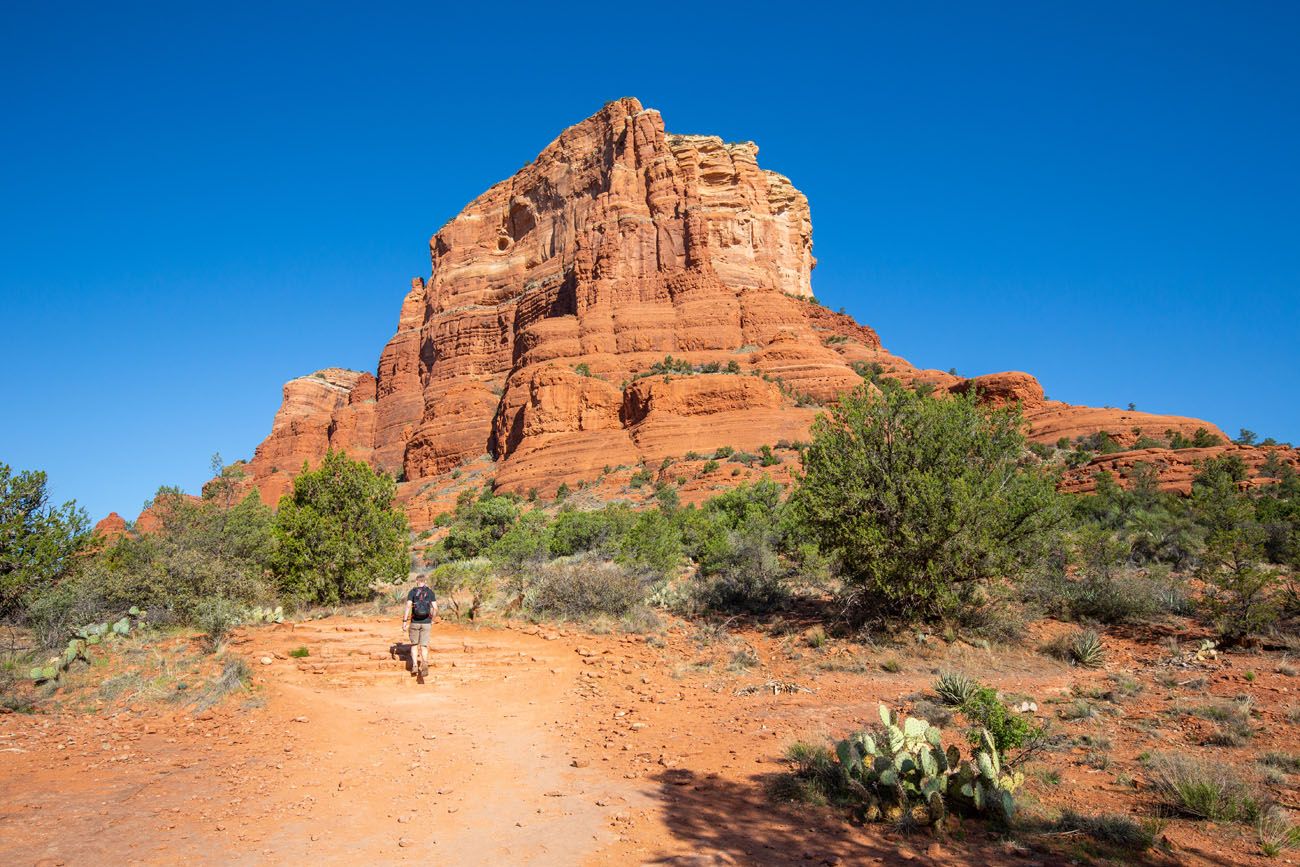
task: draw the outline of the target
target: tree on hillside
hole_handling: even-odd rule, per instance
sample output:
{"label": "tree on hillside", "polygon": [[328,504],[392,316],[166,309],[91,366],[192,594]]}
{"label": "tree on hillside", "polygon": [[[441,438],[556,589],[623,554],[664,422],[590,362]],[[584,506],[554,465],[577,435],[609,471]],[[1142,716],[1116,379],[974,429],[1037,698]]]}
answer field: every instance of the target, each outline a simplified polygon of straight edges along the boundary
{"label": "tree on hillside", "polygon": [[1253,633],[1261,631],[1276,620],[1277,608],[1273,592],[1279,581],[1276,572],[1262,566],[1268,534],[1266,528],[1257,520],[1254,502],[1238,490],[1238,484],[1247,478],[1247,467],[1237,455],[1224,455],[1202,463],[1193,484],[1192,501],[1199,522],[1206,530],[1205,544],[1197,571],[1205,586],[1203,607],[1225,643],[1237,643]]}
{"label": "tree on hillside", "polygon": [[22,471],[15,475],[7,464],[0,463],[0,616],[8,616],[17,611],[27,595],[56,583],[72,564],[74,556],[86,546],[91,537],[87,514],[71,500],[58,508],[48,504],[46,473],[39,471]]}
{"label": "tree on hillside", "polygon": [[878,386],[863,384],[813,424],[813,439],[804,456],[804,473],[790,503],[798,520],[823,551],[840,559],[847,618],[856,623],[894,618],[932,621],[958,615],[991,579],[1018,577],[1063,517],[1052,477],[1021,459],[1026,445],[1017,408],[991,409],[980,405],[973,394],[935,398],[884,380]]}
{"label": "tree on hillside", "polygon": [[375,473],[367,464],[348,459],[344,453],[329,450],[317,471],[304,470],[294,481],[294,491],[281,498],[273,532],[278,544],[272,563],[282,589],[302,600],[331,603],[369,598],[373,582],[397,581],[408,574],[409,541],[406,515],[392,506],[397,483],[389,476]]}

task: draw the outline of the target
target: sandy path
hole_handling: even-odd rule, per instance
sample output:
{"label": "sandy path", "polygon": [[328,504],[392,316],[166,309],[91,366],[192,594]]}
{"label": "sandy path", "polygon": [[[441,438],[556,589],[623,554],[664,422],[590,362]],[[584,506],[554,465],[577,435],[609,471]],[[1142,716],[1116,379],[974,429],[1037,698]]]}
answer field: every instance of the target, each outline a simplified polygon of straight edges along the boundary
{"label": "sandy path", "polygon": [[[1012,840],[986,822],[954,820],[947,838],[905,833],[890,825],[854,826],[841,811],[772,803],[766,794],[786,745],[798,740],[819,744],[875,718],[877,702],[903,706],[943,669],[973,670],[1005,690],[1035,696],[1050,715],[1081,687],[1098,694],[1115,686],[1110,674],[1125,670],[1148,685],[1118,713],[1078,723],[1056,722],[1064,733],[1113,738],[1112,768],[1099,770],[1079,744],[1044,756],[1060,782],[1029,784],[1029,796],[1060,807],[1150,815],[1156,807],[1131,781],[1144,775],[1138,755],[1180,740],[1186,750],[1202,739],[1197,719],[1171,729],[1163,709],[1182,698],[1159,683],[1164,652],[1159,644],[1112,641],[1111,671],[1073,670],[1027,647],[997,653],[958,645],[919,648],[895,673],[882,666],[896,651],[879,651],[866,668],[838,669],[857,658],[844,648],[813,652],[794,635],[739,634],[722,640],[691,623],[671,623],[656,636],[598,635],[520,624],[478,630],[446,622],[435,627],[432,677],[420,685],[388,650],[399,635],[394,617],[345,617],[245,630],[229,649],[251,662],[255,689],[202,714],[173,703],[107,703],[98,712],[0,716],[0,864],[331,864],[752,865],[1072,863],[1081,852],[1072,838],[1055,838],[1056,851]],[[1279,721],[1290,698],[1285,675],[1263,672],[1250,685],[1238,667],[1219,662],[1199,672],[1224,697],[1252,687],[1260,702],[1256,749],[1296,751],[1295,728]],[[1171,822],[1171,852],[1146,854],[1150,864],[1256,863],[1250,827]],[[104,672],[87,671],[83,699],[93,699]],[[754,652],[747,665],[734,664],[742,645]],[[70,686],[64,706],[85,707]],[[812,691],[772,689],[792,681]]]}
{"label": "sandy path", "polygon": [[[435,635],[431,676],[421,685],[385,651],[398,633],[390,619],[302,624],[291,630],[257,631],[233,648],[251,659],[266,707],[241,711],[236,703],[199,719],[131,723],[92,718],[73,737],[77,743],[55,753],[69,758],[52,768],[30,748],[41,741],[40,720],[22,741],[28,752],[0,753],[0,863],[102,863],[105,857],[116,862],[280,863],[305,858],[317,863],[368,863],[576,864],[614,840],[607,815],[639,797],[626,781],[574,766],[562,732],[577,724],[570,692],[577,660],[538,637],[443,627]],[[287,655],[297,645],[311,648],[311,656],[299,662]],[[26,784],[35,773],[43,778],[39,789]],[[264,654],[276,659],[270,666],[257,663]]]}

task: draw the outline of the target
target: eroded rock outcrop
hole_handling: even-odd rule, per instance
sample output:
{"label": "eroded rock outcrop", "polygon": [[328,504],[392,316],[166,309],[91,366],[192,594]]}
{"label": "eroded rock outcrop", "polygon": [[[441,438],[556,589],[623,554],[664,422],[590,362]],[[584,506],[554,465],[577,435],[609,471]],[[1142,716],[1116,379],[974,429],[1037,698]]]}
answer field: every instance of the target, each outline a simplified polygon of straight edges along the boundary
{"label": "eroded rock outcrop", "polygon": [[[627,97],[561,133],[533,162],[476,198],[430,239],[431,274],[413,280],[401,306],[396,333],[381,353],[375,375],[332,368],[288,382],[270,433],[245,470],[268,504],[288,489],[294,474],[335,447],[404,479],[400,492],[418,527],[450,493],[432,481],[460,468],[491,466],[497,487],[548,494],[614,468],[731,446],[742,450],[805,437],[819,406],[875,374],[958,394],[974,388],[985,401],[1021,403],[1033,439],[1044,443],[1106,431],[1121,447],[1171,431],[1222,433],[1198,419],[1072,406],[1048,399],[1030,374],[1011,372],[967,379],[937,370],[920,370],[884,349],[875,332],[811,299],[812,231],[808,202],[787,178],[758,166],[756,145],[666,132],[660,114]],[[1171,485],[1183,486],[1182,458],[1166,460]]]}

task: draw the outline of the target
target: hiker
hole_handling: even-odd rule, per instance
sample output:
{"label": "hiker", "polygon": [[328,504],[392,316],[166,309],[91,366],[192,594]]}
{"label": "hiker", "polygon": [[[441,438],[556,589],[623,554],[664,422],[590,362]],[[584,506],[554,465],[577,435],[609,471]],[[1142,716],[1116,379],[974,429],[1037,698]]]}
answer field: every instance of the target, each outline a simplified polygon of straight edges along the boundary
{"label": "hiker", "polygon": [[433,590],[427,585],[425,577],[419,576],[416,580],[416,586],[409,592],[403,617],[403,629],[408,630],[411,647],[412,674],[422,676],[428,674],[428,647],[433,619],[437,612],[437,601]]}

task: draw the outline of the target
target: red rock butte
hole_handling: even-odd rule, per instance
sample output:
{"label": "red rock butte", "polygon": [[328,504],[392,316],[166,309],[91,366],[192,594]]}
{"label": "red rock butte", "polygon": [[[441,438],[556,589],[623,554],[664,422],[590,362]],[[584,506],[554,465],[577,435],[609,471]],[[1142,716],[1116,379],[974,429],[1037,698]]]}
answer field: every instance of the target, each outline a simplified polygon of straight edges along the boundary
{"label": "red rock butte", "polygon": [[[863,365],[911,385],[925,382],[940,392],[976,389],[984,401],[1021,403],[1032,440],[1048,442],[1106,431],[1121,447],[1174,431],[1190,437],[1199,428],[1226,439],[1211,423],[1191,418],[1085,407],[1048,400],[1032,375],[1015,372],[966,379],[936,370],[920,370],[884,349],[875,331],[821,306],[811,298],[812,230],[808,200],[785,176],[758,166],[756,144],[666,132],[660,113],[624,97],[563,132],[529,164],[470,203],[431,238],[431,275],[413,280],[401,306],[396,333],[383,349],[374,374],[331,368],[287,382],[272,429],[244,470],[267,503],[275,503],[305,462],[313,465],[332,447],[403,479],[401,497],[417,526],[427,525],[439,495],[433,482],[476,460],[491,461],[497,489],[552,495],[560,485],[594,480],[610,466],[649,465],[722,446],[754,450],[767,443],[805,438],[819,407],[862,382]],[[1190,463],[1167,449],[1148,455],[1175,488],[1190,484]],[[1084,466],[1067,478],[1066,489],[1089,490],[1092,471]],[[668,356],[678,364],[663,375],[649,375]],[[1257,466],[1265,451],[1240,449]]]}

